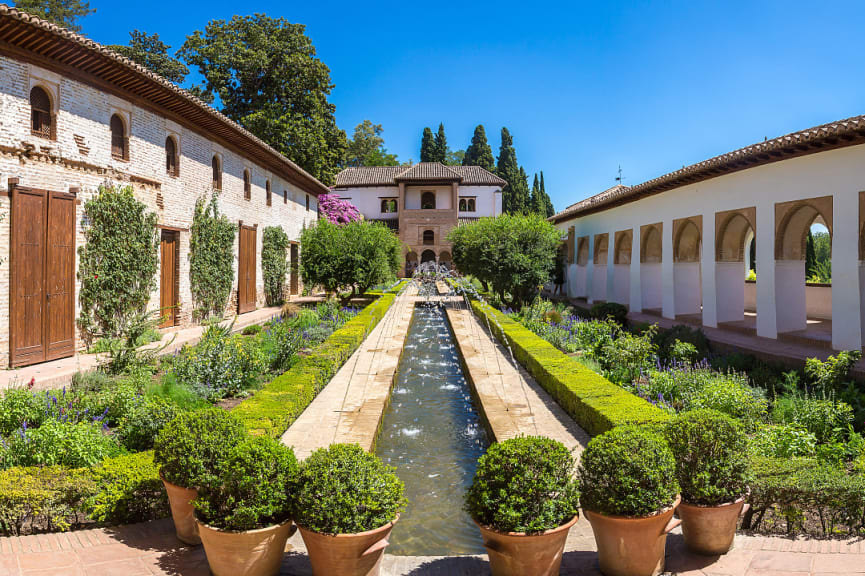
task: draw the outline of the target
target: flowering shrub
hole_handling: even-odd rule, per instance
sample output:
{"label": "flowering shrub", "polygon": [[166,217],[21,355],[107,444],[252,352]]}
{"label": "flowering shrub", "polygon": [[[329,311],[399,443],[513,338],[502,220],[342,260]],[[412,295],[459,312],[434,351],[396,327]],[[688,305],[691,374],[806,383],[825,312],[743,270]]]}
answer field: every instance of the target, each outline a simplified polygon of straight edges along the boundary
{"label": "flowering shrub", "polygon": [[355,206],[349,202],[340,198],[335,194],[323,194],[318,197],[319,207],[319,212],[331,222],[339,225],[362,220],[363,217]]}
{"label": "flowering shrub", "polygon": [[0,443],[0,465],[3,469],[15,466],[40,466],[63,465],[74,467],[92,466],[105,459],[120,454],[123,450],[116,438],[105,434],[105,425],[98,421],[91,423],[81,422],[77,423],[61,422],[52,420],[44,423],[39,428],[30,428],[25,424],[14,433]]}

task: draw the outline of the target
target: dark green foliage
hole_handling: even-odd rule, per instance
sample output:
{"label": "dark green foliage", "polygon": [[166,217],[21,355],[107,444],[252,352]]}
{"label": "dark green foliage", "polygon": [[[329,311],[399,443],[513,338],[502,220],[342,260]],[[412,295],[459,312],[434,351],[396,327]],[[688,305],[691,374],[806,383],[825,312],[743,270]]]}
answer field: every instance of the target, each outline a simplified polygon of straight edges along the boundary
{"label": "dark green foliage", "polygon": [[341,225],[334,224],[325,219],[320,219],[316,224],[302,231],[300,262],[302,277],[305,284],[322,286],[330,294],[346,291],[352,291],[343,301],[362,295],[373,286],[393,281],[402,263],[402,244],[394,233],[382,224],[369,221],[359,221]]}
{"label": "dark green foliage", "polygon": [[491,172],[495,172],[495,162],[492,150],[488,142],[483,125],[478,125],[475,129],[471,142],[465,152],[462,163],[463,166],[479,166]]}
{"label": "dark green foliage", "polygon": [[748,439],[741,423],[722,413],[711,410],[697,410],[677,415],[667,426],[666,436],[676,461],[676,476],[681,488],[683,500],[689,504],[703,506],[714,506],[734,501],[746,493],[748,481]]}
{"label": "dark green foliage", "polygon": [[593,304],[590,311],[592,318],[603,320],[610,318],[623,327],[627,321],[627,308],[621,304],[613,302],[601,302]]}
{"label": "dark green foliage", "polygon": [[291,515],[291,497],[295,494],[298,471],[298,464],[292,449],[284,446],[277,440],[267,437],[251,437],[238,445],[226,446],[224,456],[218,461],[218,472],[215,478],[199,487],[199,496],[193,503],[199,519],[207,525],[223,530],[244,531],[263,528],[288,521]]}
{"label": "dark green foliage", "polygon": [[620,331],[617,338],[606,344],[599,355],[595,358],[600,364],[604,371],[604,375],[612,381],[624,385],[630,384],[653,367],[656,359],[656,348],[652,340],[657,326],[653,325],[640,335],[624,331]]}
{"label": "dark green foliage", "polygon": [[261,262],[266,302],[269,307],[281,304],[284,299],[284,290],[286,274],[288,270],[287,256],[290,243],[288,236],[281,226],[267,226],[263,230]]}
{"label": "dark green foliage", "polygon": [[541,177],[540,182],[537,174],[535,174],[531,192],[529,205],[531,212],[538,214],[546,218],[553,216],[555,212],[551,201],[549,197],[546,193],[543,186],[543,174],[541,171]]}
{"label": "dark green foliage", "polygon": [[673,360],[673,351],[676,342],[681,342],[688,343],[694,346],[696,350],[696,359],[705,358],[709,352],[709,342],[702,330],[689,327],[688,325],[678,324],[669,329],[659,331],[655,339],[658,349],[659,356],[663,362]]}
{"label": "dark green foliage", "polygon": [[256,324],[252,324],[243,328],[242,335],[247,336],[256,335],[262,332],[263,329],[261,325]]}
{"label": "dark green foliage", "polygon": [[420,154],[420,162],[435,162],[437,154],[434,136],[430,128],[426,126],[423,131]]}
{"label": "dark green foliage", "polygon": [[301,465],[295,502],[295,523],[316,532],[331,534],[345,534],[358,533],[379,528],[394,520],[405,507],[404,483],[396,476],[393,468],[385,464],[374,455],[366,452],[356,444],[333,444],[327,448],[318,449],[305,459]]}
{"label": "dark green foliage", "polygon": [[583,508],[600,514],[636,517],[642,517],[656,514],[672,506],[679,492],[679,485],[675,477],[676,467],[674,458],[669,446],[661,433],[644,426],[621,426],[594,438],[580,457],[579,472],[582,493],[581,502]]}
{"label": "dark green foliage", "polygon": [[535,379],[576,422],[591,435],[598,435],[615,427],[629,424],[650,424],[666,422],[669,418],[668,414],[601,376],[572,357],[566,355],[519,323],[484,303],[473,301],[471,306],[477,315],[488,320],[493,331],[499,340],[509,344],[517,361],[523,365]]}
{"label": "dark green foliage", "polygon": [[852,424],[854,415],[851,407],[847,403],[836,401],[831,395],[824,397],[819,397],[809,393],[796,392],[777,398],[772,408],[772,420],[777,423],[788,424],[793,424],[813,434],[818,442],[841,441],[845,439]]}
{"label": "dark green foliage", "polygon": [[560,442],[544,437],[520,437],[493,444],[479,460],[473,482],[465,497],[467,511],[480,523],[500,531],[536,533],[555,528],[569,521],[579,512],[579,485],[575,477],[576,466],[573,454]]}
{"label": "dark green foliage", "polygon": [[529,212],[529,192],[525,174],[518,164],[515,150],[513,146],[513,140],[507,128],[503,127],[501,133],[501,144],[495,173],[509,183],[503,191],[503,211],[507,214],[517,214]]}
{"label": "dark green foliage", "polygon": [[157,434],[164,426],[178,415],[179,410],[175,404],[159,397],[145,397],[140,398],[128,413],[121,419],[117,434],[122,444],[130,451],[141,451],[151,449]]}
{"label": "dark green foliage", "polygon": [[45,466],[62,465],[72,467],[83,467],[92,466],[105,459],[122,453],[123,449],[117,440],[103,431],[103,422],[65,422],[51,419],[44,422],[37,428],[23,429],[8,436],[0,450],[0,468],[9,468],[16,466]]}
{"label": "dark green foliage", "polygon": [[553,204],[549,196],[546,192],[545,188],[544,175],[542,170],[540,173],[540,188],[541,196],[544,200],[545,204],[546,214],[548,218],[555,214],[555,209]]}
{"label": "dark green foliage", "polygon": [[304,346],[303,329],[298,321],[293,322],[275,318],[268,331],[267,336],[272,345],[271,356],[271,370],[276,373],[281,374],[289,369],[296,360],[297,352]]}
{"label": "dark green foliage", "polygon": [[814,237],[809,227],[807,234],[806,245],[806,262],[805,266],[806,278],[809,278],[815,275],[816,255],[814,245]]}
{"label": "dark green foliage", "polygon": [[224,314],[233,285],[234,279],[233,264],[234,254],[233,250],[236,228],[218,208],[218,195],[214,192],[209,202],[204,198],[199,198],[196,202],[190,238],[190,286],[195,306],[195,314],[198,319],[206,319],[212,317],[221,318]]}
{"label": "dark green foliage", "polygon": [[156,284],[155,276],[157,271],[159,241],[157,233],[157,215],[147,211],[146,206],[134,198],[132,186],[117,188],[101,186],[96,196],[87,201],[84,206],[84,217],[88,224],[84,229],[85,243],[78,248],[79,260],[78,278],[82,284],[79,293],[80,311],[78,323],[86,343],[91,342],[95,336],[119,337],[123,335],[128,324],[135,316],[143,313]]}
{"label": "dark green foliage", "polygon": [[374,124],[369,120],[365,120],[357,125],[352,139],[348,141],[348,145],[345,165],[354,167],[361,166],[399,166],[397,155],[388,153],[384,145],[384,140],[382,136],[383,129],[381,124]]}
{"label": "dark green foliage", "polygon": [[189,73],[189,69],[181,62],[169,55],[170,46],[161,41],[158,34],[149,35],[137,29],[130,32],[130,41],[128,46],[120,45],[111,45],[107,47],[128,58],[176,84],[182,84]]}
{"label": "dark green foliage", "polygon": [[335,106],[327,100],[333,88],[328,67],[316,57],[315,47],[305,33],[305,26],[262,14],[244,16],[236,15],[229,20],[211,20],[203,31],[197,31],[188,36],[178,54],[187,64],[196,66],[204,79],[203,91],[218,97],[223,113],[246,128],[311,174],[326,184],[331,183],[344,158],[347,142],[345,133],[337,127],[334,116]]}
{"label": "dark green foliage", "polygon": [[24,12],[32,14],[75,32],[81,32],[81,26],[77,23],[80,18],[96,12],[95,8],[90,8],[88,1],[80,0],[15,0],[15,7]]}
{"label": "dark green foliage", "polygon": [[449,151],[443,123],[440,123],[439,127],[434,139],[434,161],[446,164],[448,159],[448,151]]}
{"label": "dark green foliage", "polygon": [[823,393],[839,392],[848,381],[851,368],[862,356],[861,351],[855,350],[853,351],[842,351],[834,355],[830,355],[826,361],[822,361],[817,358],[810,358],[806,360],[805,375],[816,391]]}
{"label": "dark green foliage", "polygon": [[163,427],[157,435],[154,444],[154,460],[159,466],[163,477],[170,483],[184,487],[199,487],[215,480],[216,466],[227,447],[237,444],[247,436],[242,424],[230,413],[216,408],[182,413]]}
{"label": "dark green foliage", "polygon": [[25,422],[31,427],[40,425],[45,415],[46,403],[46,397],[42,395],[23,388],[14,388],[5,391],[0,398],[0,436],[6,437],[22,426]]}
{"label": "dark green foliage", "polygon": [[482,218],[474,222],[451,229],[447,238],[452,244],[454,264],[464,274],[470,274],[485,283],[489,283],[500,298],[517,309],[533,298],[539,287],[548,282],[554,271],[561,234],[546,220],[536,215],[504,215],[495,218]]}

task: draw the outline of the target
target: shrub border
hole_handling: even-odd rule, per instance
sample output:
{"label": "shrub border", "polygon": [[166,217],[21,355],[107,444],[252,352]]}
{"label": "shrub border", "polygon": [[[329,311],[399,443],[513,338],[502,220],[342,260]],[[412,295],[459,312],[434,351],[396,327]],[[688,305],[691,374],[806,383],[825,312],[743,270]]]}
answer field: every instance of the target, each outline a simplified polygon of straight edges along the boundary
{"label": "shrub border", "polygon": [[473,299],[471,305],[476,315],[487,321],[498,339],[510,346],[515,357],[568,414],[590,435],[599,435],[617,426],[633,424],[663,424],[671,418],[667,413],[611,382],[562,352],[518,322],[486,303]]}

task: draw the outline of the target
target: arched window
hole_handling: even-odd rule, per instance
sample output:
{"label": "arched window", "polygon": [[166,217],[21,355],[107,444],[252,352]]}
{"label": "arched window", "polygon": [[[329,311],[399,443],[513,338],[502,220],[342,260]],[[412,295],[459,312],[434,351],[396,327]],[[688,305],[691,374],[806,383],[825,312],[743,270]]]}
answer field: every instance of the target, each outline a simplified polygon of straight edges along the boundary
{"label": "arched window", "polygon": [[288,203],[288,191],[284,189],[283,194],[284,205]]}
{"label": "arched window", "polygon": [[247,200],[251,200],[251,176],[249,170],[244,170],[243,179],[244,198]]}
{"label": "arched window", "polygon": [[44,138],[53,139],[55,136],[51,102],[50,95],[42,88],[37,86],[32,89],[30,93],[31,117],[31,132],[35,135]]}
{"label": "arched window", "polygon": [[111,140],[111,154],[115,159],[128,160],[129,156],[129,151],[128,138],[126,134],[126,128],[123,119],[117,114],[113,114],[110,120]]}
{"label": "arched window", "polygon": [[422,238],[422,245],[435,245],[435,236],[433,230],[424,230]]}
{"label": "arched window", "polygon": [[397,200],[392,198],[385,198],[381,200],[381,213],[397,213]]}
{"label": "arched window", "polygon": [[476,212],[476,202],[475,198],[460,198],[459,203],[459,211],[464,212]]}
{"label": "arched window", "polygon": [[271,207],[272,203],[272,197],[271,184],[270,180],[266,180],[266,205]]}
{"label": "arched window", "polygon": [[214,190],[221,191],[222,187],[222,172],[220,159],[215,154],[212,159],[212,186]]}
{"label": "arched window", "polygon": [[434,192],[430,191],[424,191],[421,196],[421,209],[436,209],[436,197]]}
{"label": "arched window", "polygon": [[168,136],[165,143],[166,165],[166,171],[170,176],[175,177],[179,176],[179,159],[176,142],[172,136]]}
{"label": "arched window", "polygon": [[310,211],[310,198],[308,194],[306,196],[306,211]]}

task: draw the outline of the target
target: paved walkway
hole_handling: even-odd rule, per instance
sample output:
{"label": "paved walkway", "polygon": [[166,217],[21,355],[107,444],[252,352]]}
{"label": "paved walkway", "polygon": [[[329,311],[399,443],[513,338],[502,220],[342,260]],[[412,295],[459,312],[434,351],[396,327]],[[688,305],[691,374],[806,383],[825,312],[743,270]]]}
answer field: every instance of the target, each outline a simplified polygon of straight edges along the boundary
{"label": "paved walkway", "polygon": [[[185,547],[175,538],[171,520],[160,521],[105,529],[94,529],[68,533],[0,538],[0,576],[205,576],[210,574],[202,547]],[[814,540],[738,535],[735,549],[722,557],[702,557],[686,552],[680,533],[674,533],[668,538],[666,571],[683,576],[719,575],[738,576],[832,576],[865,574],[865,540]],[[410,557],[386,555],[382,567],[382,576],[449,576],[490,574],[485,556],[429,557]],[[588,522],[581,518],[571,531],[566,548],[561,573],[567,575],[599,575],[593,537]],[[297,534],[290,539],[280,574],[284,576],[308,576],[312,574],[301,537]]]}
{"label": "paved walkway", "polygon": [[293,448],[298,458],[303,459],[317,449],[335,443],[356,443],[368,451],[373,449],[382,415],[389,401],[392,387],[417,297],[417,289],[412,285],[397,297],[383,318],[361,345],[301,415],[282,436],[282,443]]}
{"label": "paved walkway", "polygon": [[[10,370],[0,370],[0,391],[11,387],[25,385],[33,379],[37,390],[54,389],[70,384],[75,373],[95,370],[100,362],[101,355],[78,352],[75,356],[71,357]],[[161,340],[157,343],[150,343],[147,347],[156,347],[167,345],[162,354],[171,354],[186,344],[193,345],[200,339],[205,327],[199,325],[186,328],[163,330]],[[281,307],[266,307],[234,317],[223,322],[224,325],[230,325],[234,321],[233,330],[239,333],[244,327],[254,324],[260,324],[280,314]],[[321,301],[322,297],[312,296],[294,298],[290,302],[301,304]]]}

